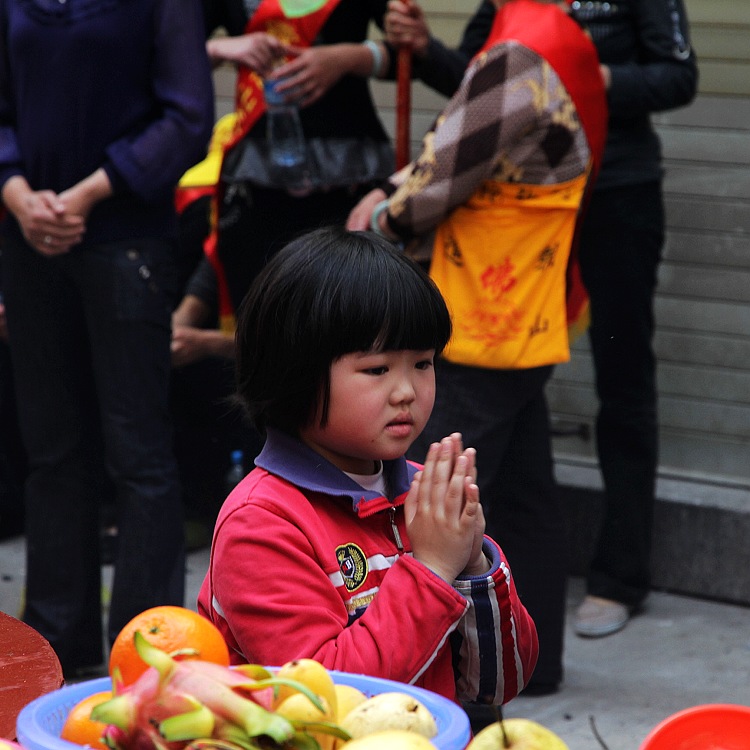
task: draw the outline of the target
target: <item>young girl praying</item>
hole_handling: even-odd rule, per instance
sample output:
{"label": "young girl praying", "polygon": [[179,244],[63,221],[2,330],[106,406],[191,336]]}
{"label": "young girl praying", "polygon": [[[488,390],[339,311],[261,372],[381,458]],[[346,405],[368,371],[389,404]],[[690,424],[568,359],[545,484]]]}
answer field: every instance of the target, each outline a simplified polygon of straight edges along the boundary
{"label": "young girl praying", "polygon": [[390,679],[423,687],[455,700],[502,704],[522,690],[532,674],[538,651],[535,625],[518,598],[508,562],[497,544],[487,536],[477,487],[474,449],[463,447],[460,434],[449,435],[431,446],[422,468],[403,456],[424,427],[433,406],[435,391],[434,361],[451,337],[450,316],[441,295],[427,275],[385,240],[373,234],[326,227],[297,238],[272,258],[250,289],[238,316],[237,344],[238,396],[267,440],[254,468],[226,499],[215,525],[209,568],[198,599],[199,611],[219,627],[230,647],[233,661],[278,665],[297,658],[314,658],[328,668]]}

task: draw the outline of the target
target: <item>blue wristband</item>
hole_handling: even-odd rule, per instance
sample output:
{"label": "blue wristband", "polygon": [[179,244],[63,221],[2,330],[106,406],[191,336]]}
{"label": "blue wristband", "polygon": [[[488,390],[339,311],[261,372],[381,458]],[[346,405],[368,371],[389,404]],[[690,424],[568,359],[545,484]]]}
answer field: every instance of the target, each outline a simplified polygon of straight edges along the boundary
{"label": "blue wristband", "polygon": [[390,201],[387,199],[376,204],[371,215],[370,222],[370,228],[376,233],[381,236],[391,240],[393,239],[383,232],[379,225],[379,218],[382,213],[387,210]]}
{"label": "blue wristband", "polygon": [[375,42],[371,40],[364,40],[363,45],[369,49],[373,57],[373,62],[372,69],[370,73],[371,77],[379,78],[381,73],[383,61],[383,55],[380,46]]}

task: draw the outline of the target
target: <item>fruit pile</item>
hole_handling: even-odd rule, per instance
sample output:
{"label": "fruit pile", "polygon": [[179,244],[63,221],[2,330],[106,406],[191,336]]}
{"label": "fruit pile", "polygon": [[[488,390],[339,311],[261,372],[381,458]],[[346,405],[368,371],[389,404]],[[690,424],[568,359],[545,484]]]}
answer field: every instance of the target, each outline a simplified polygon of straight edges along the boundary
{"label": "fruit pile", "polygon": [[393,750],[435,750],[429,739],[437,734],[436,722],[427,708],[409,694],[395,692],[379,694],[369,698],[355,687],[335,683],[327,669],[312,659],[292,660],[273,673],[261,665],[244,665],[229,669],[227,648],[213,625],[188,609],[157,607],[138,616],[119,635],[110,656],[113,691],[87,697],[70,711],[60,736],[66,740],[95,748],[103,743],[113,750],[373,750],[378,747]]}
{"label": "fruit pile", "polygon": [[[215,625],[191,610],[163,605],[141,613],[122,629],[111,650],[109,668],[113,689],[88,696],[71,709],[62,729],[61,739],[91,748],[118,750],[435,750],[436,722],[428,709],[412,696],[402,692],[387,692],[368,697],[355,687],[334,682],[327,669],[313,659],[297,659],[272,672],[260,665],[243,665],[230,669],[228,648]],[[484,728],[473,739],[465,750],[568,750],[564,742],[545,727],[525,719],[507,719]],[[0,750],[24,750],[13,743],[0,741]]]}

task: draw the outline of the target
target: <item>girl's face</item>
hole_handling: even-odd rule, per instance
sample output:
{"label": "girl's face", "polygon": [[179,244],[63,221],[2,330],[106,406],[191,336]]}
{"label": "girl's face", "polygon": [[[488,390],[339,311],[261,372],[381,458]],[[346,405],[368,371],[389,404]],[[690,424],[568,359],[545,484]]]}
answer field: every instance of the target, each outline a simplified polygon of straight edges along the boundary
{"label": "girl's face", "polygon": [[377,461],[397,458],[403,455],[425,426],[433,406],[435,394],[434,351],[399,350],[379,352],[357,352],[345,355],[331,364],[328,421],[324,428],[320,426],[320,410],[313,422],[300,430],[300,437],[307,445],[344,471],[357,474],[375,473]]}

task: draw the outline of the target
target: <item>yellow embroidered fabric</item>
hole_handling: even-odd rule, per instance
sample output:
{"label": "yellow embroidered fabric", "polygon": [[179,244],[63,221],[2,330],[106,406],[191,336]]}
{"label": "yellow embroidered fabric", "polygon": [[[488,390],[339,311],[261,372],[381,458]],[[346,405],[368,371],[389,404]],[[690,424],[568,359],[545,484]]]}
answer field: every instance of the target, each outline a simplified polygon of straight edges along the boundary
{"label": "yellow embroidered fabric", "polygon": [[468,202],[456,209],[437,229],[430,268],[430,273],[448,303],[454,322],[453,336],[444,354],[447,359],[460,364],[499,369],[521,369],[559,363],[569,360],[568,327],[566,317],[566,268],[579,208],[589,171],[572,180],[552,185],[517,184],[487,180]]}

